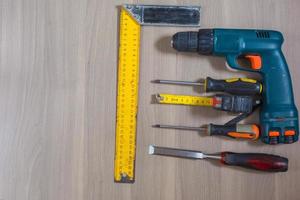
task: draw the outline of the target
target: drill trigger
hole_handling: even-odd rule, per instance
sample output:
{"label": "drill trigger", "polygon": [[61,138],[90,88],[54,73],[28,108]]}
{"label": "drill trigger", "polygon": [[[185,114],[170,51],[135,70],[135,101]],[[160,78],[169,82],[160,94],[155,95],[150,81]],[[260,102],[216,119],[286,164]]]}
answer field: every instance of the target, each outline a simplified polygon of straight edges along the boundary
{"label": "drill trigger", "polygon": [[[253,66],[257,67],[260,66],[261,68],[261,60],[259,56],[258,56],[260,60],[258,60],[258,58],[254,57],[256,58],[250,57],[252,58],[243,56],[248,59],[249,59],[251,64],[251,68],[243,67],[239,65],[237,61],[240,55],[231,54],[227,54],[226,58],[227,64],[228,64],[230,68],[237,70],[241,70],[245,71],[254,72],[258,70],[253,67]],[[252,55],[247,55],[250,56],[254,56]],[[255,65],[254,63],[255,61]]]}
{"label": "drill trigger", "polygon": [[249,60],[251,64],[251,68],[255,70],[257,70],[261,69],[262,65],[261,57],[258,55],[245,55],[245,58],[249,59]]}

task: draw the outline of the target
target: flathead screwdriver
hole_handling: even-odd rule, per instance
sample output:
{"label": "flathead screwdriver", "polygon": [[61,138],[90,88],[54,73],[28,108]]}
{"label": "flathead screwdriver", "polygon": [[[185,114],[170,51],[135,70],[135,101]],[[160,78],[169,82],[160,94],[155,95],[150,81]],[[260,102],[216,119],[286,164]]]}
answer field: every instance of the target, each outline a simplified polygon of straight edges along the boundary
{"label": "flathead screwdriver", "polygon": [[238,166],[246,168],[269,172],[284,172],[288,170],[288,159],[284,157],[279,156],[270,154],[256,153],[241,153],[227,152],[223,152],[216,154],[205,154],[199,151],[188,150],[182,149],[178,149],[165,147],[161,147],[150,145],[149,148],[149,155],[157,155],[177,157],[181,158],[196,159],[209,159],[220,160],[222,164],[234,166]]}
{"label": "flathead screwdriver", "polygon": [[245,78],[235,78],[220,80],[214,79],[210,77],[205,78],[207,79],[201,79],[197,82],[188,81],[166,80],[160,80],[160,79],[152,81],[153,83],[168,84],[180,85],[195,86],[203,86],[206,93],[207,92],[224,92],[232,94],[241,95],[256,95],[261,94],[262,90],[262,84],[258,81],[253,79]]}

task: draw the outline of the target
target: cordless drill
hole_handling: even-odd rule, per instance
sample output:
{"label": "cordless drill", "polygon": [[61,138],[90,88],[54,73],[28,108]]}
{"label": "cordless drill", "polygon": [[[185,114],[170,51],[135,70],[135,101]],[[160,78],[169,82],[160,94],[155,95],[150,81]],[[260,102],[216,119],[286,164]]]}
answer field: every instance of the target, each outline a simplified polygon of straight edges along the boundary
{"label": "cordless drill", "polygon": [[[289,143],[297,142],[299,136],[298,113],[294,101],[292,85],[287,63],[281,50],[281,46],[284,40],[282,35],[279,31],[267,30],[231,29],[201,29],[196,32],[179,32],[172,36],[172,45],[176,50],[186,52],[197,52],[200,54],[209,55],[224,56],[229,66],[234,69],[260,73],[262,77],[263,90],[262,95],[262,104],[260,114],[261,141],[268,144]],[[251,67],[247,68],[239,64],[238,59],[242,57],[247,59],[251,62]]]}

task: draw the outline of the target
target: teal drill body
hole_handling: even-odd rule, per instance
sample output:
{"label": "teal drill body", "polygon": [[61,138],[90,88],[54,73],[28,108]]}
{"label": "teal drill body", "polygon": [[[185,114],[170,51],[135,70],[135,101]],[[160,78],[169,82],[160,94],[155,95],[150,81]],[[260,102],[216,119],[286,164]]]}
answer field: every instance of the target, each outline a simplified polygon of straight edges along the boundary
{"label": "teal drill body", "polygon": [[[229,66],[234,69],[260,73],[262,77],[263,89],[262,95],[263,99],[260,116],[261,140],[265,143],[271,144],[284,143],[292,143],[298,140],[299,131],[298,118],[298,112],[294,102],[293,92],[291,79],[287,63],[281,49],[282,44],[284,40],[282,35],[279,31],[267,30],[230,29],[200,29],[199,32],[189,32],[189,42],[183,46],[184,35],[174,35],[173,39],[178,40],[177,44],[172,46],[179,51],[196,51],[201,54],[210,54],[225,57]],[[258,56],[261,60],[261,67],[254,69],[240,66],[237,62],[238,58],[247,55],[253,55]],[[181,37],[181,41],[177,39]]]}

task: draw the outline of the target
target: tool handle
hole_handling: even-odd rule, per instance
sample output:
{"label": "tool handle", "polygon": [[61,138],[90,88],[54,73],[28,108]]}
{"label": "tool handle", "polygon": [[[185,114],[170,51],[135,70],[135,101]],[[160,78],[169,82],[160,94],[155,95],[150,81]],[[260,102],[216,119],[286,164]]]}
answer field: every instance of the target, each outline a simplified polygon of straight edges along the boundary
{"label": "tool handle", "polygon": [[258,170],[262,171],[275,172],[284,172],[288,170],[288,160],[287,158],[269,154],[253,153],[240,153],[226,152],[222,152],[221,155],[221,161],[223,164],[236,166],[240,166],[246,168]]}
{"label": "tool handle", "polygon": [[207,77],[206,80],[205,84],[205,88],[206,92],[224,92],[232,94],[241,95],[257,95],[261,93],[262,91],[262,84],[259,82],[253,79],[243,78],[236,78],[221,80],[214,79],[210,77]]}
{"label": "tool handle", "polygon": [[208,129],[209,134],[212,135],[220,135],[229,137],[234,138],[241,139],[247,139],[254,140],[259,138],[259,129],[257,125],[251,124],[239,124],[225,125],[221,125],[209,124]]}

